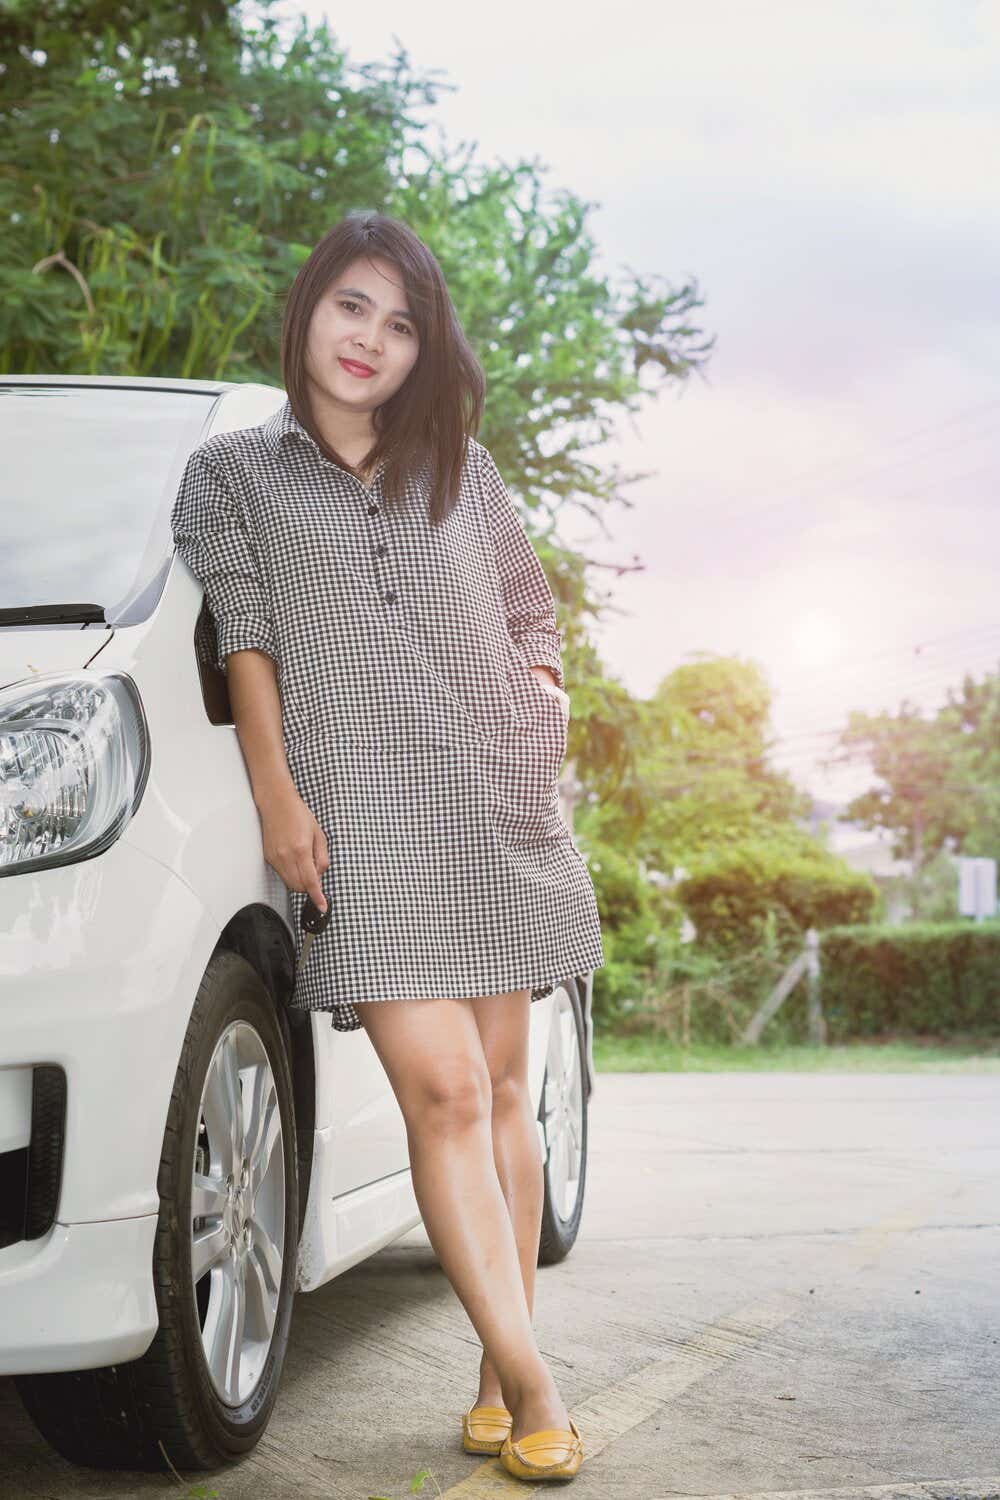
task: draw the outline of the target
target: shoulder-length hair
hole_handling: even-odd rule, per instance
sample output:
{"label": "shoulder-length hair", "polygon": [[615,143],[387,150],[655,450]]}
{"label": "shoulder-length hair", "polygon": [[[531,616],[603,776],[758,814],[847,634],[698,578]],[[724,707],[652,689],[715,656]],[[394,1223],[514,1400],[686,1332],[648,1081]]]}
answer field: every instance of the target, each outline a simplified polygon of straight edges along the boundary
{"label": "shoulder-length hair", "polygon": [[[354,210],[339,221],[317,243],[297,273],[286,300],[281,337],[282,378],[294,415],[332,462],[351,472],[374,467],[384,459],[383,490],[388,504],[403,503],[407,479],[427,464],[431,480],[430,522],[437,525],[457,503],[468,438],[477,434],[482,414],[486,383],[484,372],[461,327],[437,259],[417,234],[403,222],[378,212]],[[376,442],[358,467],[347,463],[320,435],[311,413],[305,374],[305,353],[309,324],[319,297],[355,258],[378,255],[394,263],[400,272],[419,338],[419,355],[399,390],[372,413]]]}

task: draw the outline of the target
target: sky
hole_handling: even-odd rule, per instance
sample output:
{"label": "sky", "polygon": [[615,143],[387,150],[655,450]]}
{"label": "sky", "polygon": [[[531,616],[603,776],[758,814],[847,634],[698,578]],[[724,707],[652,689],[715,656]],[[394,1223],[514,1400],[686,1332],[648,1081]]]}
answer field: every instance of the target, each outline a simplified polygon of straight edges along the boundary
{"label": "sky", "polygon": [[774,690],[775,761],[818,797],[842,801],[872,782],[864,764],[826,770],[821,763],[849,709],[896,710],[904,698],[931,711],[963,677],[1000,669],[1000,503],[1000,0],[807,3],[656,0],[550,6],[511,0],[496,9],[432,0],[417,7],[392,0],[354,12],[311,1],[278,9],[326,19],[355,64],[388,57],[397,38],[414,64],[454,86],[426,116],[451,144],[475,141],[480,160],[540,159],[552,190],[567,188],[593,205],[588,220],[605,275],[658,274],[677,284],[696,276],[704,303],[698,320],[717,343],[704,377],[670,387],[622,423],[613,444],[588,456],[652,474],[623,491],[630,504],[609,509],[604,534],[580,511],[561,519],[560,537],[605,564],[642,564],[641,570],[592,573],[613,608],[592,630],[606,668],[642,698],[673,668],[707,651],[757,661]]}

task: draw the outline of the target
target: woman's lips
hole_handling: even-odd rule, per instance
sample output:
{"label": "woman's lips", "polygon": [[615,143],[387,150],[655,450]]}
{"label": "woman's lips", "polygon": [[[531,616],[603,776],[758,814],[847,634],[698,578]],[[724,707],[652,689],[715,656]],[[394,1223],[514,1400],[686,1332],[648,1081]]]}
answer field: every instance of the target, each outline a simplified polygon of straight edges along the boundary
{"label": "woman's lips", "polygon": [[376,373],[373,369],[363,364],[346,359],[342,357],[338,357],[340,363],[344,369],[353,375],[363,378],[369,378]]}

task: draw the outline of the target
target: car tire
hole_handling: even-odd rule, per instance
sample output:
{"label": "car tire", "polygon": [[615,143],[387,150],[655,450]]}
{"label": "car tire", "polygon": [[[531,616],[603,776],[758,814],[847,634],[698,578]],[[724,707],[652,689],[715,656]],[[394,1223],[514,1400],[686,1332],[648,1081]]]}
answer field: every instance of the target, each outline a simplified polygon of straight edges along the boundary
{"label": "car tire", "polygon": [[213,1469],[253,1449],[265,1430],[275,1401],[287,1348],[297,1272],[298,1226],[297,1148],[287,1029],[258,973],[239,955],[223,950],[212,958],[199,988],[182,1049],[170,1101],[157,1183],[160,1202],[152,1268],[160,1324],[148,1351],[137,1360],[98,1369],[17,1377],[16,1385],[40,1433],[67,1459],[87,1466],[149,1470]]}
{"label": "car tire", "polygon": [[544,1193],[539,1245],[538,1264],[553,1264],[567,1256],[577,1237],[583,1209],[587,1156],[588,1098],[583,1010],[576,986],[571,979],[555,989],[538,1117],[545,1146]]}

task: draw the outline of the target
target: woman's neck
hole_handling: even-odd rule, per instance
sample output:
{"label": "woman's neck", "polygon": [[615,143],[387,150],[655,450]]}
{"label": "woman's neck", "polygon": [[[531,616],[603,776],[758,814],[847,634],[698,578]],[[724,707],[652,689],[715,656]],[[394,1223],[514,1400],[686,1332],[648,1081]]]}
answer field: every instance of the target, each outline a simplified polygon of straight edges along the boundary
{"label": "woman's neck", "polygon": [[324,401],[323,393],[313,388],[308,391],[310,411],[314,423],[326,444],[341,455],[353,468],[358,466],[377,441],[370,413],[345,411],[328,400]]}

